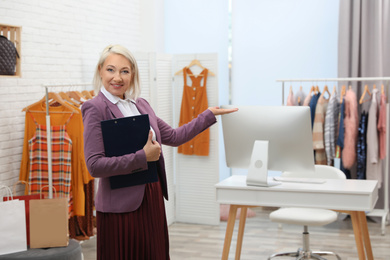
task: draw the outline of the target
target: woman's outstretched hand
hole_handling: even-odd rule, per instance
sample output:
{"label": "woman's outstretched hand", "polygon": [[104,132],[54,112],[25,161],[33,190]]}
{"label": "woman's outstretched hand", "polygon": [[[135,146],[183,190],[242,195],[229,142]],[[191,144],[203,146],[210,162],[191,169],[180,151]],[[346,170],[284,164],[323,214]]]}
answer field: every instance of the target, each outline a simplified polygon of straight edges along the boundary
{"label": "woman's outstretched hand", "polygon": [[238,111],[238,108],[226,109],[222,109],[218,107],[209,107],[208,109],[213,112],[213,113],[216,117],[218,115],[222,115],[232,113]]}

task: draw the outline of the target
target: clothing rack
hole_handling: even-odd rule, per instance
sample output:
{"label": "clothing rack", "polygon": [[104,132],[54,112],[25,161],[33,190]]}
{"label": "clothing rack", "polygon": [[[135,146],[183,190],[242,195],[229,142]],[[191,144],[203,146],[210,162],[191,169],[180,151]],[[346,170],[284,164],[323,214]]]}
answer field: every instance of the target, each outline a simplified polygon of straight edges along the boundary
{"label": "clothing rack", "polygon": [[[387,102],[386,111],[386,128],[387,132],[386,137],[386,149],[385,168],[383,184],[384,201],[384,205],[383,209],[374,209],[370,212],[367,213],[367,216],[382,217],[381,226],[381,231],[382,235],[385,235],[385,228],[386,222],[389,216],[389,123],[390,117],[389,113],[390,109],[390,104]],[[277,79],[276,82],[282,82],[282,105],[284,105],[284,93],[285,82],[347,82],[345,83],[352,82],[377,81],[381,81],[385,84],[386,90],[386,96],[389,97],[389,89],[390,77],[347,77],[343,78],[313,78],[291,79]]]}
{"label": "clothing rack", "polygon": [[51,127],[49,108],[49,94],[48,90],[49,88],[58,87],[69,88],[80,87],[84,87],[91,86],[91,84],[89,83],[82,83],[80,84],[68,84],[46,85],[42,85],[45,89],[46,101],[46,121],[47,137],[47,141],[48,163],[48,171],[49,193],[49,199],[53,198],[53,191],[52,186],[53,188],[52,175],[52,153],[51,136],[50,125]]}

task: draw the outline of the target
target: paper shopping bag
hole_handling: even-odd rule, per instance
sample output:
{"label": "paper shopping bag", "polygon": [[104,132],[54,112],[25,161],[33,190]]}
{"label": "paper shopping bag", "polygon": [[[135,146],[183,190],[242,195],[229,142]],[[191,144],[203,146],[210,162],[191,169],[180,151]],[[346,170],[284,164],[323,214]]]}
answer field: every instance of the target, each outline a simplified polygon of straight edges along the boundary
{"label": "paper shopping bag", "polygon": [[5,187],[8,191],[10,199],[4,202],[2,200],[0,203],[0,255],[4,254],[8,254],[27,250],[26,231],[25,208],[25,202],[21,200],[13,200],[11,191],[7,186],[2,186],[0,189]]}
{"label": "paper shopping bag", "polygon": [[68,236],[68,205],[67,198],[55,198],[51,199],[30,200],[30,248],[40,248],[59,247],[68,246],[69,237]]}
{"label": "paper shopping bag", "polygon": [[[27,243],[28,247],[30,244],[30,240],[29,216],[29,201],[33,199],[44,199],[44,194],[33,194],[29,195],[25,195],[17,196],[13,196],[13,199],[17,199],[25,201],[26,221],[26,230]],[[15,194],[16,189],[16,185],[18,182],[26,183],[24,184],[28,185],[28,183],[23,181],[19,181],[16,183],[15,183],[13,191],[13,194]],[[9,199],[6,197],[4,197],[4,201],[6,201]]]}

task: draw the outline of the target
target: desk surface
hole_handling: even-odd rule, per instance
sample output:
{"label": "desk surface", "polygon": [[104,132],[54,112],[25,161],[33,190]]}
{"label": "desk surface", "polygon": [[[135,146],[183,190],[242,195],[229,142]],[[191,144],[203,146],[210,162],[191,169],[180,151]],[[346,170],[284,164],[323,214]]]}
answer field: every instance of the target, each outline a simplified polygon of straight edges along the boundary
{"label": "desk surface", "polygon": [[333,179],[327,179],[325,183],[321,184],[295,183],[291,183],[285,182],[280,185],[269,187],[246,186],[246,176],[236,175],[228,178],[216,184],[216,190],[217,202],[226,204],[260,206],[295,207],[313,207],[340,210],[365,211],[372,211],[378,198],[378,186],[376,180],[355,180],[349,179],[345,180]]}

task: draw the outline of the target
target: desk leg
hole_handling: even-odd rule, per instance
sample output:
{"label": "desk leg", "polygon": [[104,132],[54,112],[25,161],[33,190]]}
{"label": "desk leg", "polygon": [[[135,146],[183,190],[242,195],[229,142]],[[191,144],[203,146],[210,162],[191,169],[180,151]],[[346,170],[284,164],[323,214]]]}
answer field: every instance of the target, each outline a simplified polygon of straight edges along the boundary
{"label": "desk leg", "polygon": [[360,260],[365,260],[365,254],[364,250],[363,239],[360,221],[359,220],[359,215],[357,211],[351,211],[349,213],[351,217],[354,234],[357,248],[359,259]]}
{"label": "desk leg", "polygon": [[232,236],[233,234],[237,210],[239,206],[235,205],[230,205],[229,214],[226,231],[225,235],[225,239],[224,244],[222,255],[222,260],[227,260],[229,255],[230,248]]}
{"label": "desk leg", "polygon": [[367,258],[368,260],[372,260],[374,259],[371,245],[370,239],[365,212],[360,211],[362,212],[357,212],[361,229],[362,234],[363,236],[364,244],[366,251]]}
{"label": "desk leg", "polygon": [[240,260],[240,258],[242,246],[244,232],[246,220],[248,206],[241,206],[241,213],[240,217],[238,233],[236,249],[235,260]]}

